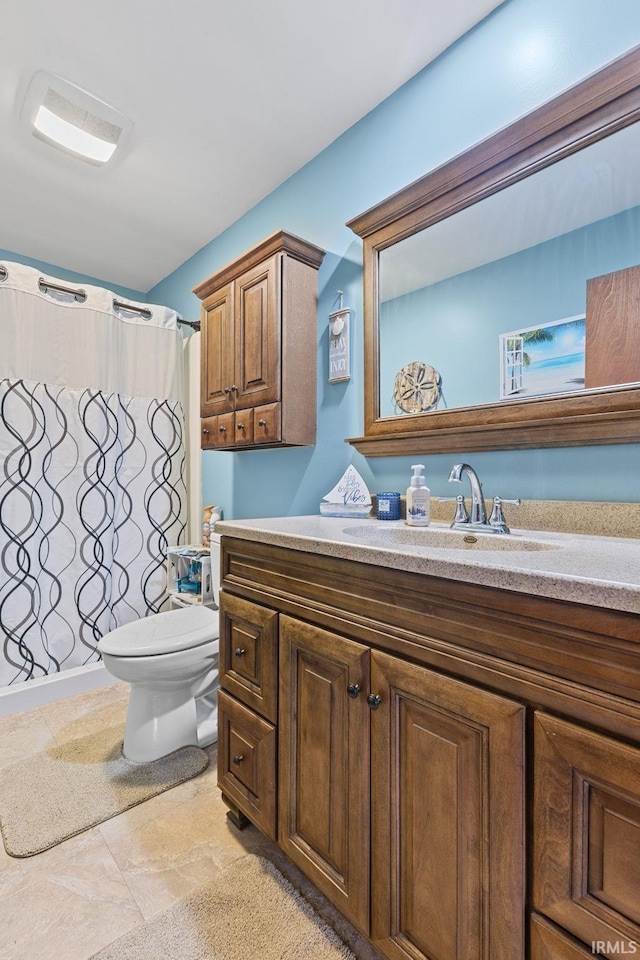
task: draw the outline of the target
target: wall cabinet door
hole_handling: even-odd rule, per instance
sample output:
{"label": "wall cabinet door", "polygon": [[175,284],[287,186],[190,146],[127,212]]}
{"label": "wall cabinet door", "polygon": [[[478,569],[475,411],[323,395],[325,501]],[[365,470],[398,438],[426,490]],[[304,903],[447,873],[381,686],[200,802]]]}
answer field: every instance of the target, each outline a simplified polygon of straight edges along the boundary
{"label": "wall cabinet door", "polygon": [[372,942],[380,952],[394,960],[513,960],[524,956],[524,709],[520,704],[374,650],[371,655],[371,691],[382,699],[378,708],[371,712],[372,757]]}
{"label": "wall cabinet door", "polygon": [[234,396],[231,387],[234,381],[234,334],[233,291],[231,284],[227,284],[204,301],[201,328],[202,332],[201,349],[201,417],[209,417],[219,413],[227,413],[233,410]]}
{"label": "wall cabinet door", "polygon": [[[362,645],[285,616],[280,617],[279,796],[279,844],[290,858],[342,912],[367,934],[369,925],[369,711],[364,700],[368,686],[369,649]],[[357,687],[359,691],[354,700],[348,693]]]}
{"label": "wall cabinet door", "polygon": [[280,400],[280,255],[276,256],[248,271],[235,281],[235,362],[236,410]]}

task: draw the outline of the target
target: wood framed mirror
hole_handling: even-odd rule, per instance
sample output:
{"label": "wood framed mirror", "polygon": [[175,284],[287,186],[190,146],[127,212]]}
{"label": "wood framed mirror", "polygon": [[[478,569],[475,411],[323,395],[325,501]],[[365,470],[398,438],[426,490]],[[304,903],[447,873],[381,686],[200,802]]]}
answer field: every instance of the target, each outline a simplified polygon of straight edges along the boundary
{"label": "wood framed mirror", "polygon": [[638,47],[541,107],[350,221],[347,225],[363,239],[365,376],[365,435],[348,441],[367,456],[381,456],[633,442],[640,439],[640,123],[640,52]]}

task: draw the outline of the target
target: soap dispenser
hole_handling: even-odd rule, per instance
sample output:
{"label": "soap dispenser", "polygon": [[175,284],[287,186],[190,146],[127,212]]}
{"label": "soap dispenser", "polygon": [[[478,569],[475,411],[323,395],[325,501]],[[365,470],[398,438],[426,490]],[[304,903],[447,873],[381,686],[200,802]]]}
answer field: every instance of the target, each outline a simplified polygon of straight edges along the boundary
{"label": "soap dispenser", "polygon": [[430,491],[425,482],[423,464],[412,465],[413,474],[410,485],[406,493],[406,521],[407,525],[426,526],[430,523]]}

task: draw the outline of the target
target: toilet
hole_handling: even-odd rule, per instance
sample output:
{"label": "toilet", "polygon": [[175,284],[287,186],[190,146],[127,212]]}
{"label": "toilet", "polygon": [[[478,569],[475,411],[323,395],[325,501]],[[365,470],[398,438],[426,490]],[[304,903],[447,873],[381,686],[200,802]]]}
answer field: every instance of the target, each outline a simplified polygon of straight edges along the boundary
{"label": "toilet", "polygon": [[[217,708],[219,633],[217,609],[195,605],[153,615],[124,625],[105,635],[97,645],[107,672],[131,684],[123,748],[123,757],[134,762],[151,762],[186,745],[207,746],[217,740]],[[213,596],[217,602],[220,577],[219,555],[220,536],[211,533],[211,569]]]}

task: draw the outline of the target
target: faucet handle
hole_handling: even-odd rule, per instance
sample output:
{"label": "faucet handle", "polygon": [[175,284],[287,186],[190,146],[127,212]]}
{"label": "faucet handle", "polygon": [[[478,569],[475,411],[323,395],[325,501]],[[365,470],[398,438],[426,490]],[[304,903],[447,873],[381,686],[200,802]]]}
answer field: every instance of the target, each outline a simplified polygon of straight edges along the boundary
{"label": "faucet handle", "polygon": [[454,519],[451,525],[452,527],[458,524],[469,524],[469,517],[466,508],[464,495],[458,495],[455,497],[442,497],[438,498],[439,502],[456,502],[457,505]]}
{"label": "faucet handle", "polygon": [[502,498],[497,496],[493,498],[493,507],[491,515],[488,522],[490,527],[495,528],[498,532],[508,533],[510,532],[506,522],[502,508],[503,503],[519,506],[522,504],[521,498],[511,499]]}

